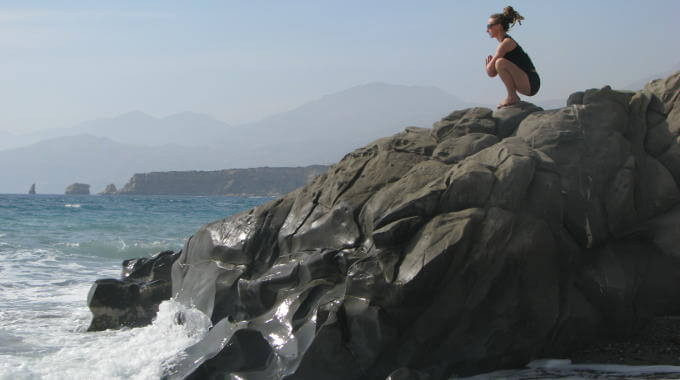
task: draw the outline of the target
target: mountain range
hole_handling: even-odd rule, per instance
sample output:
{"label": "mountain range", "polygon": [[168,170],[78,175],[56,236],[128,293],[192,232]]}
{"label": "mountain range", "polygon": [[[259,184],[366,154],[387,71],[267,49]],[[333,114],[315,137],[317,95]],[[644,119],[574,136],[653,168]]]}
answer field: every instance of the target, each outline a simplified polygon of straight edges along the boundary
{"label": "mountain range", "polygon": [[[68,128],[57,128],[44,130],[22,135],[13,135],[6,132],[4,136],[0,132],[0,149],[5,149],[24,146],[59,137],[74,136],[84,134],[108,138],[120,143],[137,145],[160,146],[168,144],[178,144],[186,146],[199,146],[206,145],[206,141],[217,142],[229,133],[230,125],[204,114],[189,112],[184,112],[161,118],[154,117],[140,111],[134,111],[109,118],[102,118],[84,122]],[[201,133],[193,133],[197,131]]]}
{"label": "mountain range", "polygon": [[98,192],[111,182],[121,186],[135,173],[154,171],[187,170],[213,170],[262,166],[304,166],[312,164],[330,164],[340,159],[345,153],[382,136],[398,132],[408,126],[429,126],[451,110],[472,106],[436,87],[406,86],[381,83],[371,83],[328,95],[289,111],[268,117],[256,122],[232,126],[203,114],[186,112],[159,119],[136,110],[116,117],[84,122],[73,127],[48,130],[20,136],[3,136],[0,154],[0,193],[25,193],[34,182],[38,193],[62,193],[65,187],[76,181],[90,184],[94,192]]}
{"label": "mountain range", "polygon": [[[91,184],[93,192],[98,192],[111,182],[120,186],[136,173],[156,171],[209,170],[270,166],[300,166],[335,163],[346,153],[375,139],[398,132],[411,125],[427,127],[452,110],[481,105],[468,103],[438,88],[429,86],[409,86],[380,83],[370,83],[324,96],[292,110],[267,117],[255,122],[231,125],[204,114],[184,112],[160,118],[136,111],[113,117],[87,121],[68,128],[57,128],[21,135],[0,131],[0,193],[25,193],[33,182],[39,193],[62,193],[66,186],[77,181]],[[624,88],[634,90],[642,88],[649,80],[666,76],[664,72],[631,83]],[[536,103],[546,109],[562,107],[566,101],[557,99]],[[680,63],[668,72],[680,70]]]}

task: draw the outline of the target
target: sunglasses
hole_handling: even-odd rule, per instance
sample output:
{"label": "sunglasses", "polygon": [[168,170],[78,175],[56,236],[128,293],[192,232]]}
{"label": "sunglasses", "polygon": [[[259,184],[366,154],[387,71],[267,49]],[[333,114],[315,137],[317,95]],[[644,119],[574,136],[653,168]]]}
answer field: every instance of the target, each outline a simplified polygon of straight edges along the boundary
{"label": "sunglasses", "polygon": [[492,26],[500,24],[497,22],[494,23],[488,24],[486,25],[487,29],[490,29]]}

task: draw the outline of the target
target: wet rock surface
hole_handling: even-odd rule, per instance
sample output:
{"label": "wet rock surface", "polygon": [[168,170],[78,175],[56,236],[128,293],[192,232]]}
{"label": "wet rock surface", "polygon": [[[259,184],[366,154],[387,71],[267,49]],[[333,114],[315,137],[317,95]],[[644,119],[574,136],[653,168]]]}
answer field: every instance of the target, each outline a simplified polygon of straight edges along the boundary
{"label": "wet rock surface", "polygon": [[171,297],[171,269],[174,262],[179,256],[181,252],[164,251],[147,258],[124,260],[123,265],[121,279],[101,279],[96,281],[91,288],[88,295],[87,303],[94,317],[87,331],[97,331],[127,327],[137,327],[149,324],[155,316],[158,310],[158,305]]}
{"label": "wet rock surface", "polygon": [[429,129],[411,128],[353,151],[306,186],[272,202],[201,228],[190,238],[172,268],[172,294],[179,302],[196,307],[211,318],[215,326],[166,373],[167,378],[204,378],[367,379],[439,379],[522,366],[534,358],[565,356],[603,337],[631,336],[656,316],[680,315],[680,192],[677,185],[680,178],[680,72],[636,92],[618,92],[607,87],[571,94],[566,108],[544,111],[526,102],[497,111],[481,108],[454,111]]}

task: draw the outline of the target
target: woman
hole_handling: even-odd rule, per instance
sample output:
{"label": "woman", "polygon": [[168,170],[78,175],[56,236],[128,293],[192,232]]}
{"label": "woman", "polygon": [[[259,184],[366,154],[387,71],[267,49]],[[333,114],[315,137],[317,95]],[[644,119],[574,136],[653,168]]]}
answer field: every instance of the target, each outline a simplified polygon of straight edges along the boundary
{"label": "woman", "polygon": [[487,26],[487,32],[491,38],[497,39],[499,43],[494,56],[489,55],[485,61],[486,72],[491,77],[499,76],[505,85],[508,96],[499,103],[498,108],[510,106],[520,101],[517,91],[522,95],[533,96],[538,92],[540,85],[540,79],[530,58],[518,44],[506,32],[517,22],[521,23],[524,18],[515,11],[512,7],[508,6],[504,10],[502,14],[494,14],[490,16]]}

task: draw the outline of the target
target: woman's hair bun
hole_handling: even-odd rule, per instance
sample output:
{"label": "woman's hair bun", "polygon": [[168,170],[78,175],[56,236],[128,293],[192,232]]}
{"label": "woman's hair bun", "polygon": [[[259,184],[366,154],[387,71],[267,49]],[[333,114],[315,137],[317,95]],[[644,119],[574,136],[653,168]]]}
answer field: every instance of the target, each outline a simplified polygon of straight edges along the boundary
{"label": "woman's hair bun", "polygon": [[503,11],[503,17],[508,23],[513,25],[518,22],[521,26],[521,21],[524,20],[524,17],[520,15],[517,11],[514,10],[512,6],[506,6]]}

